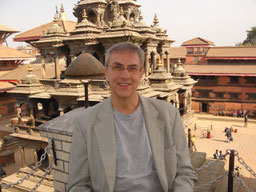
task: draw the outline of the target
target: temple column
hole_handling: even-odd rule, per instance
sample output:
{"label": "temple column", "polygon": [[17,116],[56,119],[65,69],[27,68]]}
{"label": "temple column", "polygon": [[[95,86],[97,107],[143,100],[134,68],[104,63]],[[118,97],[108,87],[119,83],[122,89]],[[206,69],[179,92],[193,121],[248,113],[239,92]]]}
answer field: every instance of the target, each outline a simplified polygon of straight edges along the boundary
{"label": "temple column", "polygon": [[19,124],[23,123],[22,122],[21,113],[21,108],[19,104],[16,104],[17,111],[18,123]]}
{"label": "temple column", "polygon": [[160,58],[159,58],[162,64],[162,68],[164,68],[164,60],[162,52],[160,55]]}
{"label": "temple column", "polygon": [[187,96],[184,96],[184,114],[187,113]]}
{"label": "temple column", "polygon": [[153,74],[153,70],[156,69],[157,61],[156,55],[154,53],[153,57],[152,61],[153,59],[153,64],[152,67],[153,65],[152,72]]}
{"label": "temple column", "polygon": [[149,75],[149,55],[147,52],[145,55],[145,77],[148,77]]}
{"label": "temple column", "polygon": [[[38,157],[37,152],[34,148],[33,152],[34,154],[34,160],[35,166],[36,166],[38,162]],[[36,170],[37,171],[40,169],[37,167]]]}
{"label": "temple column", "polygon": [[58,55],[56,55],[54,56],[55,64],[55,79],[60,79],[60,72],[59,63],[59,59]]}
{"label": "temple column", "polygon": [[32,122],[32,126],[35,127],[35,122],[34,109],[32,108],[30,108],[30,117]]}
{"label": "temple column", "polygon": [[21,160],[22,168],[25,168],[26,167],[25,158],[24,147],[20,147],[21,155]]}
{"label": "temple column", "polygon": [[166,57],[167,69],[167,73],[170,73],[170,64],[169,57],[169,53],[166,53]]}
{"label": "temple column", "polygon": [[180,109],[179,108],[179,96],[177,92],[176,97],[176,108]]}
{"label": "temple column", "polygon": [[46,71],[45,58],[44,56],[41,56],[41,60],[42,70],[42,79],[45,79],[46,75]]}

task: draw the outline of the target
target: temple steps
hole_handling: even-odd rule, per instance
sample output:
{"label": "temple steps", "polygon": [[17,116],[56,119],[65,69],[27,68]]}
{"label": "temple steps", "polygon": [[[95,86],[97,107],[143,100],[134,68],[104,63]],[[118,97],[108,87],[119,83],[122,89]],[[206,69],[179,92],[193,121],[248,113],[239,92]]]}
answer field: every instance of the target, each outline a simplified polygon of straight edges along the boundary
{"label": "temple steps", "polygon": [[[190,153],[191,159],[191,163],[195,170],[201,169],[197,172],[198,176],[198,180],[196,184],[195,182],[195,187],[199,187],[200,185],[210,183],[208,182],[213,181],[217,178],[225,174],[225,165],[229,162],[225,160],[219,160],[208,158],[206,157],[206,153],[202,152],[192,152]],[[226,174],[222,179],[213,184],[208,185],[203,187],[199,189],[194,189],[194,192],[227,192],[228,186],[228,177]],[[236,179],[234,179],[233,182],[233,192],[239,192],[242,190],[242,186],[238,183]],[[243,177],[240,173],[240,178],[243,179]]]}

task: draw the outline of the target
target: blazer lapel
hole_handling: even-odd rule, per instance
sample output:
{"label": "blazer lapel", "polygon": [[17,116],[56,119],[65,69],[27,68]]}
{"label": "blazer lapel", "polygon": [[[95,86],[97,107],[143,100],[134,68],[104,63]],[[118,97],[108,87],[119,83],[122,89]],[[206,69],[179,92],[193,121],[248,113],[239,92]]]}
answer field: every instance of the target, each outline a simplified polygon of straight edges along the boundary
{"label": "blazer lapel", "polygon": [[116,160],[115,141],[115,137],[114,124],[112,106],[111,102],[111,98],[109,98],[102,102],[106,102],[102,105],[102,108],[98,115],[98,121],[94,126],[97,139],[105,170],[106,177],[110,192],[114,190],[115,179],[116,173]]}
{"label": "blazer lapel", "polygon": [[164,191],[168,191],[167,177],[165,171],[164,153],[165,148],[164,144],[165,132],[165,122],[159,119],[159,113],[153,105],[147,99],[140,96],[141,101],[142,103],[144,116],[148,133],[154,160],[155,165],[160,182],[164,190]]}

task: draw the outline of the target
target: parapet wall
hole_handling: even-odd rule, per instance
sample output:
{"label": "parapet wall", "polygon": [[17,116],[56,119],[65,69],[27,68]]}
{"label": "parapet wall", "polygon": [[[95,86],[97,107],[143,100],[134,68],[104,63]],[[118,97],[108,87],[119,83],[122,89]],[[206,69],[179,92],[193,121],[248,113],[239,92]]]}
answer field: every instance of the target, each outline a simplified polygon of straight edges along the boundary
{"label": "parapet wall", "polygon": [[40,128],[40,135],[43,137],[48,138],[48,142],[52,143],[50,151],[52,157],[54,161],[53,160],[52,170],[52,174],[54,178],[54,190],[57,192],[67,192],[67,182],[69,171],[69,163],[70,147],[72,138],[73,130],[73,119],[75,115],[76,114],[80,111],[84,109],[85,108],[79,108],[69,112],[50,121],[41,125]]}

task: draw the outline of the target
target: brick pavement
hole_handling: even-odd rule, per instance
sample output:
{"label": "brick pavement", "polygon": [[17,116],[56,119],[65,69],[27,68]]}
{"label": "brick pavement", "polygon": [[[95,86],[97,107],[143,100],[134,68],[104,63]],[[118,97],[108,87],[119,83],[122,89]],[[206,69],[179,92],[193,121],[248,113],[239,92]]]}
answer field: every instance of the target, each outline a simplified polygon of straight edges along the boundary
{"label": "brick pavement", "polygon": [[[256,172],[256,120],[249,120],[247,129],[244,125],[243,119],[239,119],[231,117],[222,117],[199,115],[195,115],[199,118],[195,122],[198,128],[195,132],[194,129],[194,125],[188,126],[192,129],[192,134],[196,134],[196,146],[198,151],[202,152],[206,152],[208,158],[213,158],[213,154],[216,149],[221,150],[225,153],[227,149],[233,149],[238,151],[239,156],[243,159],[245,163],[251,167],[254,172]],[[237,161],[237,157],[235,163],[235,167],[238,166],[242,167],[241,172],[243,174],[245,183],[252,191],[256,191],[256,179]],[[225,133],[224,131],[225,127],[231,127],[231,125],[234,129],[238,129],[237,133],[232,133],[234,140],[233,142],[227,143]],[[213,128],[211,131],[212,136],[210,139],[202,138],[202,132],[206,133],[207,127],[209,130],[212,123]],[[229,161],[227,156],[225,168],[227,171]]]}

